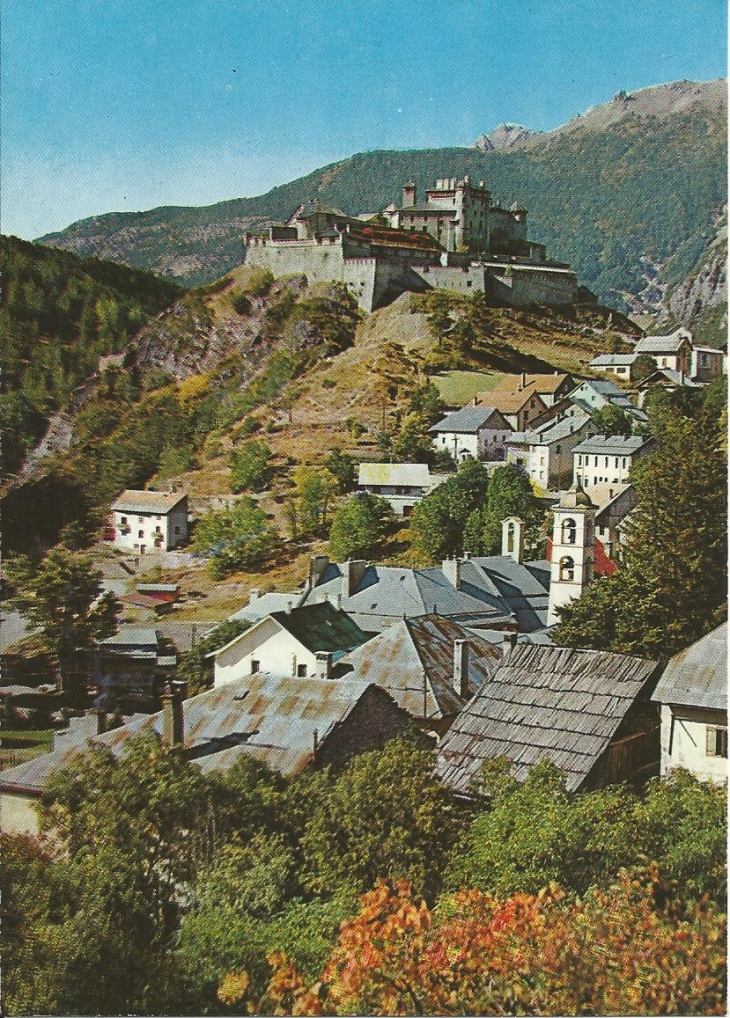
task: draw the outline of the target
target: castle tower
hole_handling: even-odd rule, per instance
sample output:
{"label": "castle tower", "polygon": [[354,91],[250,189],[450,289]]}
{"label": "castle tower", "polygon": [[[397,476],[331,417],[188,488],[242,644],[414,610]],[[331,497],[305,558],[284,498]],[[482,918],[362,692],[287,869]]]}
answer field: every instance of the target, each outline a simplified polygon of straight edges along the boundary
{"label": "castle tower", "polygon": [[554,512],[554,521],[551,556],[551,572],[547,621],[549,626],[559,622],[557,610],[580,596],[593,579],[594,551],[594,523],[596,508],[578,481],[574,486],[564,494]]}

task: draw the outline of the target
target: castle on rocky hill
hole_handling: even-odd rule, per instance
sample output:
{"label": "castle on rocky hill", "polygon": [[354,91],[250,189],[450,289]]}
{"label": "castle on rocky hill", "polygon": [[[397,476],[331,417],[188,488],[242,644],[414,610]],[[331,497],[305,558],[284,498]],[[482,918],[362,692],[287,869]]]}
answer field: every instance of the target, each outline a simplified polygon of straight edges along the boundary
{"label": "castle on rocky hill", "polygon": [[335,280],[344,283],[367,312],[388,304],[402,293],[442,289],[464,294],[481,291],[494,306],[568,305],[577,302],[578,288],[576,276],[569,266],[546,258],[545,246],[527,239],[527,210],[516,204],[507,209],[495,204],[483,180],[475,187],[468,177],[440,179],[419,203],[415,183],[405,184],[401,206],[390,205],[381,212],[351,217],[316,200],[300,206],[286,224],[271,224],[264,234],[246,234],[246,264],[269,268],[276,276],[304,273],[310,282]]}

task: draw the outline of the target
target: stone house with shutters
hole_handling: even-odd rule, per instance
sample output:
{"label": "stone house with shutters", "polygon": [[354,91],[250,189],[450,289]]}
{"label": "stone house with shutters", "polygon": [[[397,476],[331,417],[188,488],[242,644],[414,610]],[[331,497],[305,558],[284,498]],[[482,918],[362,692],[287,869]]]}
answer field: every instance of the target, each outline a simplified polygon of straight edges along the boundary
{"label": "stone house with shutters", "polygon": [[109,539],[115,546],[123,550],[140,554],[170,550],[186,541],[188,534],[188,496],[179,492],[164,492],[140,490],[124,490],[111,505],[112,518]]}

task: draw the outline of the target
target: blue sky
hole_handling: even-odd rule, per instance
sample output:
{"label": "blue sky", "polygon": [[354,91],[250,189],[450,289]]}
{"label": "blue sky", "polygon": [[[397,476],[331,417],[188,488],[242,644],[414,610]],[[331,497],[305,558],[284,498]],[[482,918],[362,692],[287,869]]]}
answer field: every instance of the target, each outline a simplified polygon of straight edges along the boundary
{"label": "blue sky", "polygon": [[139,210],[165,204],[202,204],[256,194],[358,151],[468,145],[502,121],[518,122],[534,129],[551,129],[622,89],[631,90],[680,78],[706,80],[726,75],[727,0],[307,0],[1,0],[2,149],[1,232],[32,238],[102,212]]}

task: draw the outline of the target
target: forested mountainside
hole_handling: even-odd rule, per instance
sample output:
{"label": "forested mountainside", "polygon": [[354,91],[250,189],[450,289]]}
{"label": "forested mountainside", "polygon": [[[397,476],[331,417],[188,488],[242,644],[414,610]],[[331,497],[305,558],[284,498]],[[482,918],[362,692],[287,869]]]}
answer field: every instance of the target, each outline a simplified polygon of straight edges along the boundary
{"label": "forested mountainside", "polygon": [[0,271],[4,282],[0,302],[0,332],[3,338],[1,362],[5,388],[0,400],[0,418],[5,472],[14,473],[30,447],[41,437],[50,414],[63,405],[73,390],[97,369],[100,356],[123,352],[130,338],[155,315],[183,293],[176,283],[126,266],[36,245],[11,237],[0,237]]}
{"label": "forested mountainside", "polygon": [[475,179],[486,179],[496,199],[506,203],[518,199],[529,207],[529,235],[547,244],[550,256],[572,263],[582,281],[604,301],[623,309],[660,311],[667,288],[680,285],[705,254],[726,200],[727,132],[726,82],[680,82],[618,96],[552,133],[531,135],[524,144],[488,150],[458,148],[360,153],[256,197],[237,199],[202,208],[165,207],[139,213],[115,213],[86,219],[41,240],[45,243],[138,266],[196,285],[215,279],[243,261],[243,235],[249,226],[287,218],[300,202],[314,196],[349,213],[375,212],[400,198],[403,183],[411,177],[422,192],[439,177],[469,174]]}

